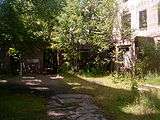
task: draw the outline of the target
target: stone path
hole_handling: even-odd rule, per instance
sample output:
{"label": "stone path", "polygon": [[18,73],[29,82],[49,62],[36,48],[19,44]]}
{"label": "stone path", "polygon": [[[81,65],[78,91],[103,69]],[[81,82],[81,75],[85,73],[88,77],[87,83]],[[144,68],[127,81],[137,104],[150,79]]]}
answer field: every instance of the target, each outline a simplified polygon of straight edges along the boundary
{"label": "stone path", "polygon": [[102,111],[93,103],[93,99],[91,96],[83,94],[79,94],[71,93],[70,94],[69,89],[63,88],[61,84],[60,90],[57,86],[61,83],[54,77],[50,77],[50,79],[46,78],[48,77],[41,76],[40,78],[36,78],[30,79],[23,78],[22,82],[32,90],[37,90],[35,91],[43,92],[43,94],[51,93],[52,94],[48,94],[47,99],[48,104],[47,105],[47,112],[49,119],[50,120],[108,120],[102,115]]}
{"label": "stone path", "polygon": [[48,113],[50,120],[106,120],[101,113],[100,109],[92,103],[92,97],[87,95],[81,94],[59,94],[55,96],[51,96],[53,97],[49,98],[48,107]]}

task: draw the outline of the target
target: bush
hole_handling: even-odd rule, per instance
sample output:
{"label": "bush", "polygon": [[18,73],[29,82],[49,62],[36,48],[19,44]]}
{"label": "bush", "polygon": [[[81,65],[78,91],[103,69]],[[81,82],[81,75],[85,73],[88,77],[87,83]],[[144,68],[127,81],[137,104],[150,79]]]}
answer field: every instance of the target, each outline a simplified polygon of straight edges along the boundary
{"label": "bush", "polygon": [[160,73],[160,61],[159,63],[160,59],[160,45],[157,45],[157,46],[154,44],[147,42],[143,42],[143,43],[140,49],[141,49],[139,55],[139,57],[136,62],[136,75],[138,75],[140,77],[144,77],[146,74],[151,73]]}
{"label": "bush", "polygon": [[85,68],[81,70],[81,74],[86,76],[93,77],[104,75],[105,72],[100,68],[92,67],[85,67]]}

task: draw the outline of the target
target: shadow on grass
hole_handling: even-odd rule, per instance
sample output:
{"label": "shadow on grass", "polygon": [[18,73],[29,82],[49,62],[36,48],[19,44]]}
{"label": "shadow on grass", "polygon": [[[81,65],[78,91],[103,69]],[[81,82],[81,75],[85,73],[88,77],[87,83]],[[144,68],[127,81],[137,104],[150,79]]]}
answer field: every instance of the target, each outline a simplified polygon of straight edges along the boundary
{"label": "shadow on grass", "polygon": [[[22,80],[16,79],[13,83],[12,79],[6,79],[7,82],[3,83],[0,83],[0,113],[4,113],[0,115],[0,119],[5,120],[45,120],[47,119],[46,110],[46,102],[45,98],[52,95],[64,93],[80,93],[92,95],[94,97],[94,101],[97,105],[101,107],[106,117],[110,120],[159,120],[160,118],[160,113],[149,113],[143,114],[139,113],[138,115],[134,114],[127,113],[122,110],[123,107],[133,104],[136,100],[138,96],[133,91],[122,89],[118,89],[110,87],[104,86],[94,83],[86,81],[76,76],[69,74],[65,74],[63,79],[57,79],[56,77],[46,76],[37,76],[37,77],[21,79]],[[150,99],[152,99],[152,105],[158,105],[158,109],[159,107],[160,100],[156,97],[158,96],[152,96]],[[39,88],[43,87],[47,87],[48,89],[49,90],[31,89],[30,88],[30,87]],[[147,97],[149,98],[151,93],[145,93],[149,96]],[[26,85],[29,81],[30,85],[30,86]],[[41,84],[36,84],[34,83],[38,82]],[[28,114],[30,114],[30,117],[28,117]],[[33,83],[35,84],[30,84]]]}
{"label": "shadow on grass", "polygon": [[[150,113],[142,114],[140,113],[136,115],[135,114],[125,113],[123,110],[122,112],[122,108],[128,105],[134,104],[134,103],[137,99],[139,96],[139,94],[135,94],[134,91],[131,91],[123,89],[118,89],[110,87],[99,85],[95,83],[89,82],[78,77],[70,74],[65,74],[64,77],[64,81],[71,85],[72,87],[72,91],[78,93],[83,93],[92,95],[95,99],[95,103],[102,108],[106,116],[106,118],[115,120],[159,120],[160,118],[160,113]],[[158,101],[160,101],[158,98],[157,97]],[[154,104],[156,104],[155,102]]]}
{"label": "shadow on grass", "polygon": [[38,95],[35,95],[31,93],[29,89],[25,86],[15,84],[7,83],[5,84],[0,84],[0,120],[47,120],[46,110],[45,105],[46,103],[44,99]]}
{"label": "shadow on grass", "polygon": [[48,76],[35,76],[37,77],[30,76],[28,77],[27,75],[27,77],[19,79],[18,77],[11,77],[13,78],[8,77],[4,77],[0,79],[0,120],[48,120],[46,108],[47,102],[47,98],[52,95],[54,95],[57,93],[61,93],[69,91],[69,85],[68,85],[61,80],[53,80]]}

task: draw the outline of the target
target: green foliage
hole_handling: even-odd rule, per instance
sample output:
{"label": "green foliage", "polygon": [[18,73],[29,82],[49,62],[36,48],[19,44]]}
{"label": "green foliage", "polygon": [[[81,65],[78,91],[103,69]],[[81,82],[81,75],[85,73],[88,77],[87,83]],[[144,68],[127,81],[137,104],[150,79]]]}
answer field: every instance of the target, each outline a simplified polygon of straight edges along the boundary
{"label": "green foliage", "polygon": [[160,116],[159,111],[159,105],[160,101],[159,97],[160,97],[159,92],[158,90],[155,94],[152,90],[151,92],[145,91],[147,92],[142,91],[141,93],[137,93],[137,89],[136,91],[131,90],[131,81],[126,79],[125,81],[119,81],[119,83],[113,83],[112,80],[113,78],[110,76],[96,77],[98,78],[92,77],[88,78],[84,77],[78,75],[79,77],[68,74],[66,75],[65,75],[64,79],[68,84],[72,83],[71,86],[74,91],[74,92],[92,95],[94,97],[96,104],[100,106],[104,112],[104,113],[109,119],[120,120],[159,120]]}
{"label": "green foliage", "polygon": [[137,61],[136,65],[136,69],[137,75],[141,76],[139,77],[144,77],[144,75],[151,73],[159,73],[160,71],[160,45],[158,45],[156,46],[155,44],[143,41],[143,43],[140,48],[141,49],[140,53],[139,58]]}
{"label": "green foliage", "polygon": [[52,33],[54,33],[54,30],[57,23],[57,19],[56,18],[59,13],[60,13],[63,6],[63,0],[50,0],[46,1],[34,0],[30,1],[26,0],[6,0],[0,7],[0,35],[0,44],[4,46],[13,47],[20,51],[22,52],[20,53],[24,53],[27,51],[33,52],[37,49],[42,49],[49,45],[52,40],[53,40],[53,36]]}
{"label": "green foliage", "polygon": [[[86,0],[82,1],[76,0],[67,0],[66,5],[63,10],[63,11],[59,17],[58,16],[59,22],[59,42],[60,48],[64,50],[65,54],[66,60],[70,62],[72,66],[77,66],[78,62],[81,58],[81,51],[85,51],[83,50],[86,49],[89,51],[95,51],[96,55],[107,49],[109,49],[110,42],[109,42],[111,38],[113,25],[113,21],[115,16],[116,11],[115,10],[116,6],[116,2],[112,0],[108,0],[108,1],[104,0],[98,1],[100,0]],[[98,62],[95,60],[99,57],[98,55],[94,61],[94,62]]]}
{"label": "green foliage", "polygon": [[103,72],[100,68],[90,67],[85,67],[87,68],[83,68],[81,71],[81,74],[86,76],[89,77],[96,77],[102,75],[104,75],[104,70]]}
{"label": "green foliage", "polygon": [[0,10],[0,34],[1,32],[0,43],[1,45],[10,46],[11,46],[11,42],[13,45],[16,41],[20,41],[22,37],[21,35],[25,33],[24,28],[22,23],[18,18],[18,13],[14,5],[14,1],[6,0],[2,5],[1,3]]}
{"label": "green foliage", "polygon": [[115,2],[111,0],[108,1],[104,0],[99,1],[97,0],[87,0],[83,1],[75,0],[68,0],[63,12],[62,13],[59,18],[60,28],[60,38],[62,46],[67,48],[68,47],[72,45],[82,44],[86,44],[96,45],[100,47],[101,48],[105,48],[110,44],[106,42],[109,41],[112,33],[113,22],[115,14]]}
{"label": "green foliage", "polygon": [[[65,62],[69,62],[69,63],[73,70],[78,69],[80,62],[86,61],[84,65],[92,62],[91,66],[95,67],[94,69],[101,67],[109,63],[108,59],[111,58],[102,57],[104,52],[109,49],[113,26],[113,21],[116,15],[116,2],[113,0],[65,0],[46,0],[48,1],[40,0],[5,0],[0,6],[0,45],[9,48],[15,48],[22,55],[34,53],[37,54],[37,52],[41,51],[48,46],[50,46],[55,49],[57,49],[64,52],[64,56]],[[81,57],[82,53],[84,49],[88,51],[90,55],[95,54],[94,58],[89,56]],[[86,60],[90,58],[90,61]]]}
{"label": "green foliage", "polygon": [[9,48],[9,52],[8,50],[10,56],[14,56],[18,55],[18,51],[14,48]]}

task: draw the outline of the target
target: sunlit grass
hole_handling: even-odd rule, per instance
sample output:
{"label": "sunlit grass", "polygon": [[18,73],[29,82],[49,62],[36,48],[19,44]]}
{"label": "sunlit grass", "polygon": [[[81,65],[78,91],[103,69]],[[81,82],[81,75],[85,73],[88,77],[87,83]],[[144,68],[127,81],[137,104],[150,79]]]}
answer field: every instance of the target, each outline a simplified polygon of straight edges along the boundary
{"label": "sunlit grass", "polygon": [[141,115],[152,114],[156,114],[158,111],[152,107],[151,106],[151,101],[148,101],[150,100],[146,97],[142,96],[138,99],[140,100],[132,104],[127,105],[121,108],[123,112],[137,115]]}
{"label": "sunlit grass", "polygon": [[89,82],[93,82],[103,86],[107,86],[118,89],[123,89],[130,90],[131,86],[131,81],[126,78],[124,78],[122,79],[121,77],[117,78],[116,76],[116,78],[111,75],[109,76],[98,77],[96,78],[92,77],[88,77],[77,75],[78,77],[85,80]]}
{"label": "sunlit grass", "polygon": [[145,83],[156,85],[160,85],[160,75],[152,74],[151,75],[147,75],[144,79],[145,79]]}
{"label": "sunlit grass", "polygon": [[[88,77],[77,75],[66,74],[64,77],[65,82],[69,83],[73,83],[69,85],[71,85],[74,92],[83,93],[89,94],[93,96],[96,104],[100,106],[103,110],[106,116],[113,119],[118,120],[159,120],[160,116],[160,111],[155,107],[153,106],[158,105],[159,109],[160,105],[157,104],[160,102],[160,100],[158,97],[160,95],[155,96],[154,97],[155,93],[151,91],[152,92],[147,93],[132,91],[131,88],[132,84],[131,79],[123,77],[112,76],[96,77]],[[160,93],[158,90],[157,93]],[[73,84],[75,83],[76,85]]]}

